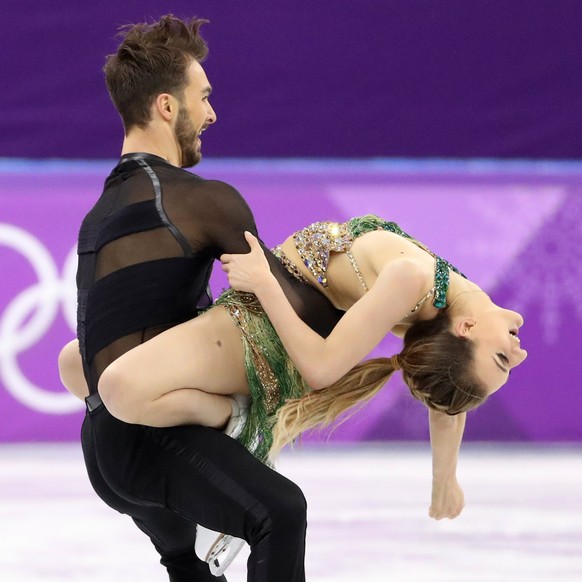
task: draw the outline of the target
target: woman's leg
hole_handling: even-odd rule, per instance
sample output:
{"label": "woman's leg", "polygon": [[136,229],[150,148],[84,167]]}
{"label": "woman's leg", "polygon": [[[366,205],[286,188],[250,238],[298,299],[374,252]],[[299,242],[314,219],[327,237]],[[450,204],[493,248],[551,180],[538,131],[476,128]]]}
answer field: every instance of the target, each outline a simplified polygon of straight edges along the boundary
{"label": "woman's leg", "polygon": [[233,412],[232,403],[230,397],[205,392],[197,389],[185,388],[173,390],[164,394],[155,400],[145,402],[139,407],[127,412],[120,411],[115,416],[127,422],[155,427],[167,427],[188,424],[195,424],[220,429],[225,427]]}
{"label": "woman's leg", "polygon": [[238,329],[224,308],[215,307],[199,317],[170,329],[131,350],[112,363],[102,374],[98,387],[102,399],[109,411],[118,418],[126,422],[157,427],[166,427],[187,424],[197,424],[218,428],[225,426],[232,412],[232,402],[226,395],[248,392],[244,364],[243,346]]}
{"label": "woman's leg", "polygon": [[61,382],[70,393],[83,401],[89,395],[89,391],[87,383],[84,376],[82,361],[80,353],[78,340],[76,338],[64,346],[61,350],[58,357],[58,368]]}
{"label": "woman's leg", "polygon": [[[152,410],[147,410],[140,412],[143,420],[140,424],[148,424],[152,426],[160,426],[156,416],[162,408],[166,411],[164,418],[164,426],[172,425],[172,415],[176,416],[175,425],[184,424],[184,410],[189,410],[191,415],[190,423],[216,428],[224,427],[233,413],[233,408],[239,408],[230,398],[201,391],[197,389],[185,388],[174,390],[163,395],[151,405]],[[58,364],[61,381],[68,391],[83,401],[89,395],[88,387],[84,377],[77,338],[68,343],[60,352]],[[137,420],[136,410],[131,417]],[[144,402],[143,407],[148,408],[148,403]],[[108,382],[113,379],[106,376]]]}

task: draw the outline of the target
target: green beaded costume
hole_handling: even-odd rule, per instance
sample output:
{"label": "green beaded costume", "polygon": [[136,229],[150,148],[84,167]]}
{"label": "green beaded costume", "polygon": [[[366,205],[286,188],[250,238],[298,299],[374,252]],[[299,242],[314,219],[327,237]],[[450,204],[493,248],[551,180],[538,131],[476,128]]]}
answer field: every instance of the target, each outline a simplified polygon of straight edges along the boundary
{"label": "green beaded costume", "polygon": [[[254,295],[229,289],[217,299],[216,304],[225,306],[241,333],[245,355],[245,367],[250,390],[251,402],[248,419],[243,431],[238,440],[257,457],[266,462],[273,439],[272,431],[276,418],[277,411],[287,400],[303,396],[309,389],[290,359],[270,321]],[[353,218],[346,223],[316,222],[297,232],[293,236],[297,250],[305,265],[323,287],[328,287],[326,273],[330,252],[341,252],[347,255],[364,289],[368,289],[350,249],[355,239],[367,233],[378,230],[385,230],[406,238],[430,254],[435,260],[435,272],[434,285],[425,297],[421,299],[410,313],[416,311],[428,297],[433,296],[433,305],[440,309],[446,307],[446,294],[449,284],[449,270],[462,275],[452,264],[436,255],[421,243],[406,233],[395,222],[387,222],[374,215],[367,215],[362,217]],[[278,245],[272,250],[291,274],[306,284],[310,283]]]}

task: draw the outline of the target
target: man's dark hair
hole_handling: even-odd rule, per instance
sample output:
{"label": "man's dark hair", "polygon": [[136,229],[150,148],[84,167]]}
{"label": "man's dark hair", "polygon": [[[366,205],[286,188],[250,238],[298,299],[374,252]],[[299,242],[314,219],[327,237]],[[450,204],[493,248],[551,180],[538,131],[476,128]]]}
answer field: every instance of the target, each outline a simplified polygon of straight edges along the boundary
{"label": "man's dark hair", "polygon": [[188,82],[187,71],[192,61],[202,62],[207,56],[208,48],[204,39],[200,36],[199,29],[208,20],[193,18],[187,22],[171,15],[166,15],[153,24],[143,23],[123,27],[119,34],[124,38],[116,53],[108,56],[104,68],[106,83],[112,100],[122,119],[126,134],[134,126],[145,127],[150,120],[151,105],[160,93],[169,93],[180,99]]}

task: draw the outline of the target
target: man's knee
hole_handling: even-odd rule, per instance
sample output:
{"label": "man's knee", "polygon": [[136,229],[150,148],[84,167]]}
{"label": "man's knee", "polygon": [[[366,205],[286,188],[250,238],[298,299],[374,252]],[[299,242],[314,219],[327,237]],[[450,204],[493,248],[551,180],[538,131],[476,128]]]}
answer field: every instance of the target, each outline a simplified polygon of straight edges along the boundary
{"label": "man's knee", "polygon": [[307,501],[301,489],[295,484],[288,480],[283,488],[278,489],[278,496],[270,508],[265,519],[261,521],[259,537],[262,537],[274,530],[283,529],[289,533],[296,532],[300,534],[305,531],[307,522]]}
{"label": "man's knee", "polygon": [[297,484],[291,482],[284,502],[282,506],[283,519],[287,522],[291,522],[295,521],[298,525],[302,526],[306,524],[307,514],[307,501],[303,492]]}

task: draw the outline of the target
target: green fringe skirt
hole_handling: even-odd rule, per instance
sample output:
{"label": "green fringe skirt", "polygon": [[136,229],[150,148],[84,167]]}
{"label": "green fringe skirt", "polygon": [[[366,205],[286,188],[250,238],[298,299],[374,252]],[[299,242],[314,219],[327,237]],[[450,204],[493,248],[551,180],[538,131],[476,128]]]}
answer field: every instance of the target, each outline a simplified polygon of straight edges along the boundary
{"label": "green fringe skirt", "polygon": [[268,463],[268,454],[273,442],[273,430],[276,420],[277,411],[289,399],[300,398],[309,391],[302,377],[289,358],[275,330],[254,294],[229,289],[223,292],[215,301],[215,305],[223,305],[240,331],[244,349],[245,365],[251,400],[248,419],[242,433],[238,439],[250,452],[262,461]]}

